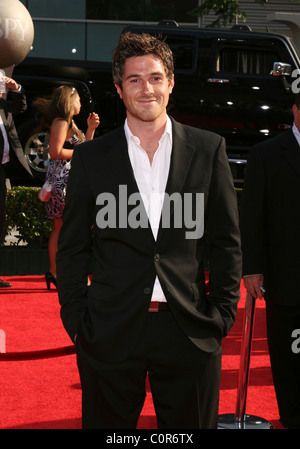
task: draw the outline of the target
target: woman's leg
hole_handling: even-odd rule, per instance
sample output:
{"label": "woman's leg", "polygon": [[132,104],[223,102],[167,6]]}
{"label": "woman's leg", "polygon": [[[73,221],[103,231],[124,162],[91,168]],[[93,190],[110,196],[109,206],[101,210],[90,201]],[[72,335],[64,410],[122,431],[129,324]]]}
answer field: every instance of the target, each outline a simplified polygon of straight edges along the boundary
{"label": "woman's leg", "polygon": [[49,263],[49,270],[52,274],[52,275],[56,277],[56,259],[57,249],[58,239],[60,231],[62,224],[62,218],[54,218],[53,221],[52,226],[52,230],[49,239],[48,243]]}

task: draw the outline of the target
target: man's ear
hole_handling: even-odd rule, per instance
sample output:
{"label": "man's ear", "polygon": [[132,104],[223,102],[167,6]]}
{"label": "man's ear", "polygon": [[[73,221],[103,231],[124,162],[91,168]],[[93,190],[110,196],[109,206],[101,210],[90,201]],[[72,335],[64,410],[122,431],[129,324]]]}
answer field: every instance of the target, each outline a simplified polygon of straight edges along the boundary
{"label": "man's ear", "polygon": [[169,93],[171,94],[175,84],[175,80],[174,75],[173,73],[171,81],[169,83]]}
{"label": "man's ear", "polygon": [[122,90],[120,86],[121,85],[118,85],[115,81],[114,84],[116,88],[117,92],[119,95],[122,100]]}

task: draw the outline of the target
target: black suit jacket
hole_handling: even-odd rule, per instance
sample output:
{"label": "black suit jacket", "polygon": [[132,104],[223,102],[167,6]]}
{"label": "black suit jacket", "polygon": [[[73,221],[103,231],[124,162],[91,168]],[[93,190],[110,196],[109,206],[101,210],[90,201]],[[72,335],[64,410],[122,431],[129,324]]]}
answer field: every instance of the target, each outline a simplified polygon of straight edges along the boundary
{"label": "black suit jacket", "polygon": [[[171,311],[183,331],[198,347],[208,352],[216,350],[233,324],[238,300],[241,271],[241,258],[236,197],[226,154],[224,139],[217,135],[182,125],[172,120],[173,126],[173,144],[170,169],[166,190],[170,195],[174,192],[185,193],[204,193],[205,203],[205,222],[208,234],[210,267],[210,294],[205,293],[204,267],[205,239],[185,239],[186,228],[175,228],[172,223],[170,229],[159,228],[156,242],[150,228],[119,228],[99,229],[95,221],[100,206],[95,203],[100,192],[111,192],[117,199],[120,185],[126,186],[129,195],[138,191],[128,155],[126,138],[123,128],[81,145],[74,152],[67,190],[67,195],[57,257],[57,278],[62,320],[67,331],[72,339],[78,333],[81,346],[91,355],[102,360],[115,361],[124,359],[137,342],[146,318],[155,278],[158,276]],[[94,263],[92,283],[90,287],[86,287],[86,277],[89,254],[90,227],[94,225],[94,237],[93,241]]]}
{"label": "black suit jacket", "polygon": [[31,175],[32,174],[29,166],[24,155],[23,149],[20,143],[16,129],[13,117],[15,115],[23,113],[26,110],[27,104],[25,92],[22,87],[20,92],[9,91],[7,95],[7,99],[0,98],[0,108],[3,112],[2,117],[3,121],[6,131],[8,137],[10,149],[10,161],[6,168],[6,175],[9,177],[14,174],[15,165],[20,163],[23,168]]}
{"label": "black suit jacket", "polygon": [[243,258],[243,274],[263,274],[265,279],[266,300],[279,304],[300,304],[299,286],[298,279],[300,271],[300,209],[299,205],[300,191],[300,148],[291,129],[280,135],[254,147],[248,159],[246,177],[243,192],[243,210],[241,222]]}

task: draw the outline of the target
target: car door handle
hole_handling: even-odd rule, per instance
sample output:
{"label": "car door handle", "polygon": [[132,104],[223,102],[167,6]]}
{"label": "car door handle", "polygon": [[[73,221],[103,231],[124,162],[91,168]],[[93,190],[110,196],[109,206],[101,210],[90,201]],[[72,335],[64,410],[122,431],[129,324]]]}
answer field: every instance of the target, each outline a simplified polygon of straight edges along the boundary
{"label": "car door handle", "polygon": [[229,83],[229,80],[228,79],[216,78],[209,78],[206,80],[210,83],[217,83],[222,84]]}

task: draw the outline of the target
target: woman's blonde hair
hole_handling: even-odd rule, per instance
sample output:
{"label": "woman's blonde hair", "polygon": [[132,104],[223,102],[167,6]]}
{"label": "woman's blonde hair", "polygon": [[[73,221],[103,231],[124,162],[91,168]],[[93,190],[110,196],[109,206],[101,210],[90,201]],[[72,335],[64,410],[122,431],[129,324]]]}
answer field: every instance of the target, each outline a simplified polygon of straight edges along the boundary
{"label": "woman's blonde hair", "polygon": [[38,98],[33,101],[33,106],[43,115],[43,119],[41,124],[38,128],[46,129],[50,129],[52,123],[54,119],[58,118],[66,121],[70,130],[75,134],[82,140],[84,140],[84,135],[78,128],[73,119],[73,107],[74,101],[78,92],[75,87],[64,85],[54,89],[54,90],[50,98]]}

